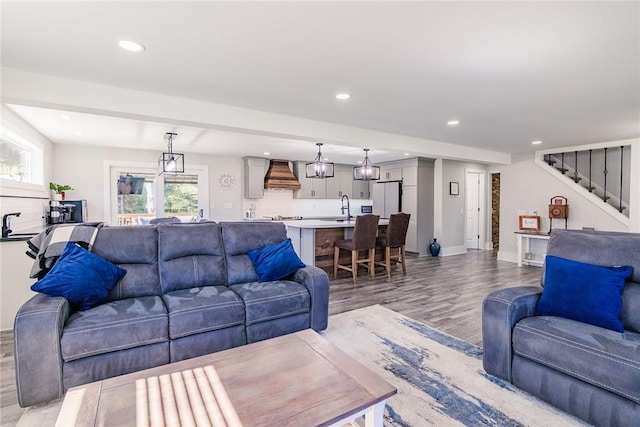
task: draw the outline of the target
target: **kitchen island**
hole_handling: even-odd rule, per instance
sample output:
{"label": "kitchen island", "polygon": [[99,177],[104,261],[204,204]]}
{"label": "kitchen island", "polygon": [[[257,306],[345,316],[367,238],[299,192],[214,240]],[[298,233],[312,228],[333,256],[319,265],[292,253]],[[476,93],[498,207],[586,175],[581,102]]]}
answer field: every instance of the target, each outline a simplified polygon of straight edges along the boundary
{"label": "kitchen island", "polygon": [[[345,220],[305,220],[283,221],[287,229],[287,234],[291,241],[296,252],[301,259],[305,264],[312,265],[323,269],[332,275],[333,271],[334,241],[351,238],[355,224],[355,218],[349,221]],[[378,237],[385,234],[388,223],[388,219],[380,219],[378,227]],[[350,262],[350,254],[343,250],[341,258],[345,258],[347,264]],[[378,258],[379,254],[375,256]]]}

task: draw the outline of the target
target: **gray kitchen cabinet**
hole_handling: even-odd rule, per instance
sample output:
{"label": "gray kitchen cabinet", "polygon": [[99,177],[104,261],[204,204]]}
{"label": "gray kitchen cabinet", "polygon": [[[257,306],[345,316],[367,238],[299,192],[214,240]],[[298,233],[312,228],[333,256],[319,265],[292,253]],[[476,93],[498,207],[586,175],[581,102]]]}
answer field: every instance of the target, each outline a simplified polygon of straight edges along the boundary
{"label": "gray kitchen cabinet", "polygon": [[381,180],[387,181],[390,180],[394,181],[398,181],[403,179],[402,170],[403,168],[399,166],[381,166]]}
{"label": "gray kitchen cabinet", "polygon": [[300,161],[295,163],[295,173],[301,185],[301,190],[294,190],[294,198],[311,199],[324,199],[327,195],[327,181],[335,178],[322,179],[312,178],[306,178],[306,162]]}
{"label": "gray kitchen cabinet", "polygon": [[371,199],[371,181],[366,181],[352,180],[353,184],[353,199]]}
{"label": "gray kitchen cabinet", "polygon": [[402,177],[403,185],[408,186],[414,186],[418,184],[418,168],[415,166],[411,166],[409,167],[402,167]]}
{"label": "gray kitchen cabinet", "polygon": [[336,198],[340,198],[345,195],[352,199],[353,195],[353,168],[347,165],[336,165],[334,167],[334,177],[326,179],[326,184],[327,190],[326,197],[330,199]]}
{"label": "gray kitchen cabinet", "polygon": [[268,160],[263,158],[248,157],[244,157],[244,176],[245,198],[250,199],[258,199],[264,197],[264,179],[268,165]]}

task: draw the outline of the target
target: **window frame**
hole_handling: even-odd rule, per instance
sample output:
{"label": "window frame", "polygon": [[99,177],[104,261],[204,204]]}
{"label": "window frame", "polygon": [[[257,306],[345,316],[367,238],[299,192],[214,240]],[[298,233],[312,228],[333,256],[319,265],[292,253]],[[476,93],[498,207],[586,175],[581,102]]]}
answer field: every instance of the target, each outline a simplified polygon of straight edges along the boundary
{"label": "window frame", "polygon": [[30,153],[30,159],[31,177],[30,181],[21,181],[3,177],[0,177],[0,187],[7,188],[22,189],[38,191],[46,191],[44,180],[44,147],[39,143],[31,141],[19,134],[3,126],[0,132],[0,139],[22,148]]}

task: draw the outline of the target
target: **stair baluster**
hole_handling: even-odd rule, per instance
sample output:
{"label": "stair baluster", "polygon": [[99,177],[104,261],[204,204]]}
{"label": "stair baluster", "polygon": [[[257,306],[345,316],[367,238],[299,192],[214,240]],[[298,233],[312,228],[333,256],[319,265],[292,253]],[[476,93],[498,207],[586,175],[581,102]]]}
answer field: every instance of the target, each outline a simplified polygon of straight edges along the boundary
{"label": "stair baluster", "polygon": [[620,159],[620,179],[619,200],[619,207],[618,209],[620,213],[622,213],[624,208],[622,205],[623,191],[623,162],[624,146],[621,146]]}
{"label": "stair baluster", "polygon": [[559,169],[562,174],[564,174],[569,170],[564,167],[565,163],[565,152],[561,153],[561,168]]}
{"label": "stair baluster", "polygon": [[575,151],[574,153],[575,157],[574,168],[573,176],[573,180],[575,183],[579,183],[580,182],[582,178],[580,176],[579,178],[578,165],[578,151]]}
{"label": "stair baluster", "polygon": [[604,147],[604,168],[603,172],[604,180],[604,184],[603,189],[604,193],[602,197],[603,201],[606,203],[609,198],[610,198],[607,194],[607,172],[608,174],[607,165],[607,152],[608,148]]}
{"label": "stair baluster", "polygon": [[592,149],[590,149],[589,152],[589,185],[588,190],[591,194],[595,188],[592,184]]}

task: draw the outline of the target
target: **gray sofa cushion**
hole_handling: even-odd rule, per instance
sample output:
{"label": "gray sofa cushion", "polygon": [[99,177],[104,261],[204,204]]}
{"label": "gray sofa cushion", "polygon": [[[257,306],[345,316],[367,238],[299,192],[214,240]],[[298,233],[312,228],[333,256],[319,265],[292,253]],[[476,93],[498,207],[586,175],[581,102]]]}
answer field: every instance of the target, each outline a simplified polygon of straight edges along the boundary
{"label": "gray sofa cushion", "polygon": [[[169,341],[159,343],[78,359],[64,363],[63,378],[64,390],[75,386],[116,376],[147,369],[169,363]],[[96,425],[105,425],[106,423],[102,421],[96,421]]]}
{"label": "gray sofa cushion", "polygon": [[160,280],[163,293],[196,287],[225,285],[227,280],[223,246],[221,238],[220,225],[210,222],[204,223],[176,224],[157,224]]}
{"label": "gray sofa cushion", "polygon": [[63,358],[66,362],[91,356],[162,342],[168,341],[168,318],[166,310],[161,298],[153,296],[127,299],[106,303],[89,310],[76,312],[71,315],[66,323],[61,339],[61,352]]}
{"label": "gray sofa cushion", "polygon": [[169,336],[173,339],[195,334],[244,324],[245,315],[244,304],[237,295],[225,286],[209,286],[205,287],[180,290],[167,293],[163,297],[169,313]]}
{"label": "gray sofa cushion", "polygon": [[161,291],[158,276],[157,235],[156,228],[152,226],[144,226],[140,227],[103,227],[98,234],[92,249],[93,253],[112,262],[128,272],[110,293],[108,299],[110,301],[143,296],[161,295]]}
{"label": "gray sofa cushion", "polygon": [[[625,329],[640,333],[640,272],[640,234],[634,233],[588,231],[580,230],[565,230],[555,229],[552,234],[547,247],[547,254],[582,262],[606,266],[619,265],[630,265],[634,267],[634,271],[623,292],[622,301],[623,305],[621,319]],[[544,273],[540,282],[544,285]],[[615,245],[610,244],[614,237]]]}
{"label": "gray sofa cushion", "polygon": [[228,285],[258,281],[258,277],[251,261],[247,254],[251,250],[260,249],[266,246],[283,241],[287,238],[284,224],[280,222],[226,222],[221,224],[224,243],[226,251],[226,261],[228,272]]}
{"label": "gray sofa cushion", "polygon": [[242,283],[230,286],[231,289],[241,297],[246,309],[246,324],[249,325],[256,323],[288,316],[300,313],[305,313],[310,311],[310,298],[309,293],[306,287],[296,282],[281,280],[282,281]]}
{"label": "gray sofa cushion", "polygon": [[602,328],[563,318],[546,316],[537,316],[524,319],[517,323],[513,332],[513,348],[515,354],[565,373],[634,401],[640,404],[640,362],[638,358],[638,349],[640,349],[640,334],[628,331],[623,334]]}

